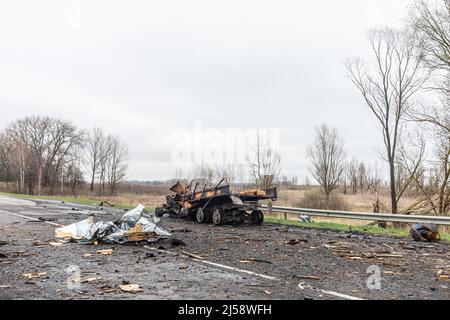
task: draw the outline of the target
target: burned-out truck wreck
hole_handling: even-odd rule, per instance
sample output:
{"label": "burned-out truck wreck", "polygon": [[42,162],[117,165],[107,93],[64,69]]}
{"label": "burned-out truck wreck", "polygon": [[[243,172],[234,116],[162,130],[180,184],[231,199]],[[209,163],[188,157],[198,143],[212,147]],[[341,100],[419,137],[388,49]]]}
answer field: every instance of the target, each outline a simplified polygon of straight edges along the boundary
{"label": "burned-out truck wreck", "polygon": [[242,223],[247,222],[257,225],[262,224],[264,220],[264,213],[257,208],[261,201],[268,200],[277,201],[277,188],[265,190],[247,190],[240,192],[232,193],[229,185],[222,185],[223,180],[213,188],[207,189],[205,185],[202,190],[198,192],[198,183],[193,187],[192,183],[188,185],[179,182],[169,190],[175,193],[166,197],[166,203],[161,207],[156,209],[156,216],[162,216],[167,214],[173,217],[177,217],[195,220],[200,223],[212,223],[216,225],[220,225],[230,223]]}

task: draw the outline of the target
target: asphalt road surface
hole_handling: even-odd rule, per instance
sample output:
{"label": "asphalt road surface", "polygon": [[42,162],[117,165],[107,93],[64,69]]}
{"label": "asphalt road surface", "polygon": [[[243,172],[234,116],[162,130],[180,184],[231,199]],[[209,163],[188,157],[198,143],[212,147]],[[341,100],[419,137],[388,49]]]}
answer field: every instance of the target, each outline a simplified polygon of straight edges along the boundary
{"label": "asphalt road surface", "polygon": [[[333,231],[307,229],[269,224],[260,226],[242,225],[216,226],[196,224],[190,221],[162,218],[161,225],[187,245],[172,247],[168,241],[152,245],[81,245],[76,243],[54,244],[55,228],[59,225],[66,225],[88,218],[91,214],[97,220],[117,220],[124,214],[124,210],[41,200],[23,199],[0,196],[0,299],[193,299],[197,300],[220,299],[245,299],[256,300],[287,299],[291,300],[318,299],[450,299],[450,246],[446,243],[418,243],[406,238],[384,237]],[[120,286],[137,283],[142,291],[135,293],[125,292]],[[184,255],[183,250],[204,258],[200,260]],[[113,249],[110,255],[98,254],[98,250]],[[83,280],[73,283],[74,277]]]}

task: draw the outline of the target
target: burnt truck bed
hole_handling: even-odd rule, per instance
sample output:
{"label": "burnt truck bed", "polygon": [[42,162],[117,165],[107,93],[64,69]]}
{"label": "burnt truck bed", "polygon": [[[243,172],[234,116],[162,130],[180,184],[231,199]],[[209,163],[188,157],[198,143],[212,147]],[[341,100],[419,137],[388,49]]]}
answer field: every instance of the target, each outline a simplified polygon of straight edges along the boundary
{"label": "burnt truck bed", "polygon": [[169,190],[175,193],[166,197],[166,203],[161,207],[156,209],[157,216],[162,216],[168,214],[173,217],[179,217],[192,219],[200,223],[212,223],[219,225],[229,223],[240,223],[249,222],[253,224],[261,224],[264,220],[264,213],[257,208],[261,201],[269,199],[275,201],[277,198],[277,188],[265,190],[248,190],[237,193],[232,193],[229,185],[220,187],[220,182],[215,188],[207,189],[197,192],[198,183],[191,192],[191,185],[187,186],[179,182]]}

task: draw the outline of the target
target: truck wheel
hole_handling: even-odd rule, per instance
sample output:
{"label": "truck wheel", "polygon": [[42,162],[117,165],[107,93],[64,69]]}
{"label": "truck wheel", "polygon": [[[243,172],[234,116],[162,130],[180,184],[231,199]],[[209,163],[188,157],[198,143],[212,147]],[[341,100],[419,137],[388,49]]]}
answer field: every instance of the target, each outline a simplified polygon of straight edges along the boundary
{"label": "truck wheel", "polygon": [[204,210],[201,208],[200,207],[197,211],[196,215],[196,219],[198,223],[205,223],[206,221],[206,216]]}
{"label": "truck wheel", "polygon": [[259,211],[253,211],[251,214],[251,223],[255,225],[261,225],[264,221],[264,216],[263,212],[258,210]]}
{"label": "truck wheel", "polygon": [[224,215],[223,210],[219,209],[216,209],[213,213],[212,219],[214,224],[217,225],[223,224],[224,220]]}
{"label": "truck wheel", "polygon": [[262,211],[258,211],[259,216],[258,220],[258,224],[260,225],[263,224],[264,220],[264,213]]}

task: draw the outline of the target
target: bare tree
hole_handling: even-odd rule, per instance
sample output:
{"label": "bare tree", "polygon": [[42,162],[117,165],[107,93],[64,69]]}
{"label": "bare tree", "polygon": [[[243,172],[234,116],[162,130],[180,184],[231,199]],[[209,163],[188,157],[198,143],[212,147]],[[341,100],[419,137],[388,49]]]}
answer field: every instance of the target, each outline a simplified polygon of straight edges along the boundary
{"label": "bare tree", "polygon": [[[84,181],[83,174],[82,165],[83,160],[82,159],[84,151],[82,150],[81,145],[77,145],[73,150],[68,157],[67,161],[65,161],[63,169],[63,177],[61,180],[62,187],[65,184],[70,190],[72,195],[76,198],[78,194],[77,191],[82,185]],[[63,193],[63,190],[60,191]]]}
{"label": "bare tree", "polygon": [[446,131],[450,135],[450,30],[450,0],[444,0],[426,1],[420,0],[415,2],[409,16],[409,28],[413,34],[415,47],[421,63],[433,73],[432,84],[426,87],[441,95],[440,101],[434,104],[422,105],[420,109],[418,108],[411,113],[413,120],[430,124]]}
{"label": "bare tree", "polygon": [[307,150],[307,154],[310,159],[311,163],[310,171],[314,178],[319,183],[327,201],[328,201],[330,195],[337,187],[344,170],[344,159],[345,155],[342,141],[339,137],[336,128],[329,128],[327,125],[323,124],[316,131],[316,135],[315,140],[312,145],[308,146]]}
{"label": "bare tree", "polygon": [[46,184],[50,186],[50,194],[54,194],[55,188],[60,179],[59,179],[62,168],[74,149],[82,146],[85,132],[79,130],[69,121],[65,121],[56,119],[52,119],[50,123],[49,133],[50,137],[48,146],[46,163],[45,166],[45,170]]}
{"label": "bare tree", "polygon": [[359,162],[355,159],[353,159],[345,165],[345,175],[347,179],[347,181],[350,187],[353,194],[356,194],[358,189],[358,168]]}
{"label": "bare tree", "polygon": [[215,171],[216,181],[221,181],[219,180],[224,179],[224,183],[231,184],[235,183],[237,174],[237,168],[235,165],[231,164],[223,164],[221,165],[217,165]]}
{"label": "bare tree", "polygon": [[[442,130],[436,132],[441,135],[437,137],[438,145],[434,152],[435,156],[434,160],[430,161],[428,181],[426,181],[422,168],[413,172],[414,166],[405,167],[412,175],[415,185],[419,192],[420,196],[415,202],[406,209],[407,212],[416,211],[424,211],[427,213],[431,211],[436,214],[448,214],[450,211],[450,137]],[[421,153],[414,152],[411,158],[417,161],[422,157]],[[409,160],[411,164],[414,160]],[[403,161],[403,163],[408,163],[408,161]]]}
{"label": "bare tree", "polygon": [[102,129],[96,127],[91,130],[88,135],[85,149],[86,163],[87,168],[89,173],[90,181],[90,191],[93,192],[94,188],[95,181],[100,171],[102,152],[104,147],[105,141],[105,136]]}
{"label": "bare tree", "polygon": [[438,84],[432,88],[439,90],[445,94],[450,94],[450,4],[450,0],[442,0],[428,1],[420,0],[415,2],[410,13],[409,20],[409,26],[412,31],[417,49],[423,63],[430,69],[436,72],[438,79]]}
{"label": "bare tree", "polygon": [[128,157],[129,155],[127,146],[117,137],[110,137],[110,148],[108,156],[107,167],[107,181],[110,193],[113,195],[115,194],[117,186],[126,177],[128,165],[127,164]]}
{"label": "bare tree", "polygon": [[23,175],[23,182],[27,184],[27,188],[26,192],[30,194],[34,193],[34,189],[37,184],[37,193],[40,194],[43,181],[43,174],[45,163],[46,155],[50,142],[49,129],[51,125],[51,119],[47,117],[32,116],[21,119],[14,122],[7,127],[6,132],[10,139],[14,142],[17,147],[16,151],[20,153],[16,158],[18,167],[20,167],[21,173]]}
{"label": "bare tree", "polygon": [[434,158],[431,162],[429,181],[426,185],[422,177],[416,175],[415,182],[422,195],[418,202],[413,204],[413,208],[430,208],[434,213],[439,214],[447,213],[450,209],[450,133],[450,0],[443,0],[427,1],[419,0],[414,3],[409,18],[409,27],[414,35],[416,50],[423,58],[418,60],[433,74],[432,83],[425,89],[430,89],[439,96],[439,101],[422,105],[411,112],[412,120],[426,124],[425,128],[430,130],[435,138]]}
{"label": "bare tree", "polygon": [[396,187],[397,201],[399,201],[403,194],[412,186],[414,181],[416,181],[420,174],[425,155],[425,142],[418,131],[416,133],[414,142],[411,137],[409,137],[407,146],[403,141],[399,144],[398,155],[396,162],[397,172]]}
{"label": "bare tree", "polygon": [[414,95],[422,86],[428,77],[421,67],[421,62],[416,59],[412,42],[406,32],[387,28],[383,29],[374,29],[369,31],[368,35],[375,61],[371,69],[366,69],[360,61],[347,61],[346,66],[349,78],[361,93],[365,102],[379,122],[381,128],[385,150],[385,159],[388,163],[389,167],[391,206],[392,213],[398,213],[398,200],[396,188],[396,166],[399,138],[403,128],[402,124],[413,103],[412,99]]}
{"label": "bare tree", "polygon": [[101,196],[102,195],[104,194],[107,182],[108,168],[108,164],[112,147],[112,143],[113,137],[110,135],[108,135],[100,146],[99,157],[99,181],[98,192]]}
{"label": "bare tree", "polygon": [[0,133],[0,181],[5,181],[7,185],[7,189],[9,186],[9,182],[11,181],[12,177],[12,162],[11,164],[12,145],[6,135],[2,133]]}
{"label": "bare tree", "polygon": [[256,141],[249,160],[250,171],[253,181],[258,188],[267,189],[274,187],[279,183],[281,171],[281,159],[279,153],[270,146],[268,139],[262,139],[258,131],[256,137]]}
{"label": "bare tree", "polygon": [[368,166],[366,175],[367,179],[367,190],[371,191],[376,194],[378,195],[379,190],[381,185],[382,185],[383,181],[377,165],[376,163],[372,166]]}
{"label": "bare tree", "polygon": [[82,164],[87,164],[89,171],[91,191],[97,178],[99,182],[99,193],[103,194],[107,186],[111,193],[115,193],[117,186],[126,176],[128,153],[127,146],[116,137],[111,136],[105,137],[102,131],[96,128],[87,136],[84,130],[79,130],[70,121],[38,116],[30,116],[13,122],[7,126],[4,132],[0,132],[0,181],[16,181],[18,192],[29,194],[47,192],[54,194],[59,186],[62,194],[65,187],[71,189],[75,196],[78,189],[82,188],[84,181]]}
{"label": "bare tree", "polygon": [[358,168],[358,186],[361,193],[363,193],[366,189],[367,182],[367,178],[366,165],[362,162],[360,162]]}
{"label": "bare tree", "polygon": [[216,181],[222,179],[219,177],[218,179],[218,172],[212,167],[208,164],[204,163],[200,164],[198,164],[193,167],[190,171],[188,180],[190,181],[194,181],[199,184],[202,188],[206,188],[209,186],[213,186],[213,185]]}

